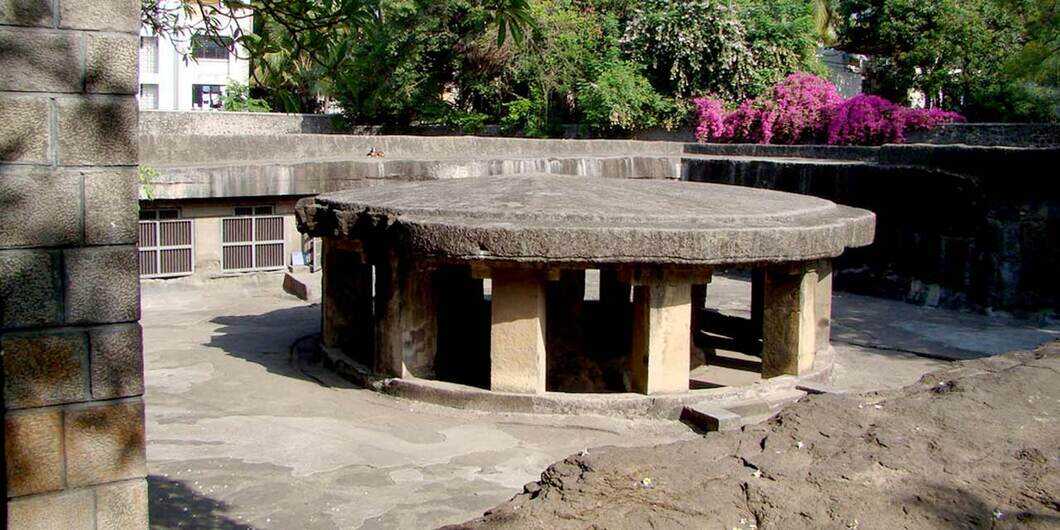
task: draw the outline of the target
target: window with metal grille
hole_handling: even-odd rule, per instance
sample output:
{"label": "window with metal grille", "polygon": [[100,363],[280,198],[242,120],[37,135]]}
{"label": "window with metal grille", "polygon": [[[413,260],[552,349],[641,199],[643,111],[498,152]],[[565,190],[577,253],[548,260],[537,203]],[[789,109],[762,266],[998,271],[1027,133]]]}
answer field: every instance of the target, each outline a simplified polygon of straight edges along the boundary
{"label": "window with metal grille", "polygon": [[212,37],[207,35],[200,34],[192,36],[192,54],[195,59],[213,59],[228,60],[233,39],[229,37]]}
{"label": "window with metal grille", "polygon": [[180,213],[176,210],[146,210],[141,212],[139,226],[139,254],[140,276],[144,278],[163,278],[189,275],[194,272],[194,256],[193,227],[191,219],[178,219]]}
{"label": "window with metal grille", "polygon": [[158,36],[141,36],[139,52],[140,66],[141,71],[145,73],[158,73],[159,51]]}
{"label": "window with metal grille", "polygon": [[271,270],[283,268],[286,264],[284,238],[284,220],[282,216],[272,215],[273,211],[272,206],[260,206],[256,207],[236,207],[235,216],[222,219],[222,269],[226,271],[238,271]]}

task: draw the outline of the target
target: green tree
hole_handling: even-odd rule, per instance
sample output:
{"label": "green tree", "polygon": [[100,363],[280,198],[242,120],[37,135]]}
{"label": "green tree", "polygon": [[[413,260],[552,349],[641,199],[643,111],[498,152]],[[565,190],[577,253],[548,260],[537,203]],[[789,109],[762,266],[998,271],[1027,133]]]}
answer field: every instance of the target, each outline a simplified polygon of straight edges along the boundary
{"label": "green tree", "polygon": [[870,55],[868,87],[870,91],[901,103],[908,103],[910,91],[920,91],[930,105],[959,109],[974,119],[1038,119],[1049,113],[1047,100],[1039,92],[1048,79],[1057,77],[1057,9],[1055,0],[946,0],[927,2],[916,0],[839,0],[836,7],[839,47],[847,51]]}

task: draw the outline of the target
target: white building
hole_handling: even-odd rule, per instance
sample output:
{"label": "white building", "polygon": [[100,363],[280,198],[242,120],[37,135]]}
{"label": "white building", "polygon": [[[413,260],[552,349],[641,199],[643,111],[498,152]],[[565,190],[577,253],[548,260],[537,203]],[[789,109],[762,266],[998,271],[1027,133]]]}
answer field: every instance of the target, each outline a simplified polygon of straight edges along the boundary
{"label": "white building", "polygon": [[[175,36],[170,34],[155,35],[147,27],[141,30],[139,71],[140,75],[140,109],[161,110],[206,110],[221,108],[220,96],[231,81],[248,84],[250,68],[245,52],[237,46],[236,53],[231,53],[227,48],[208,38],[201,31],[202,23],[201,18],[188,18],[179,9],[173,13],[179,13],[178,26],[192,28],[188,34]],[[252,31],[250,19],[233,20],[226,18],[221,21],[223,39],[230,39],[241,23],[243,32]],[[179,0],[160,0],[161,6],[170,7],[179,6]]]}

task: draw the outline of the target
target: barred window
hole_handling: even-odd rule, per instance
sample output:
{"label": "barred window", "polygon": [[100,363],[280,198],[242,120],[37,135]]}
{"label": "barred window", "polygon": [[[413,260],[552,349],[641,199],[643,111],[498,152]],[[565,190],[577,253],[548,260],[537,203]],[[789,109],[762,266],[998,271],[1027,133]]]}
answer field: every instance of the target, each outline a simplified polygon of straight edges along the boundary
{"label": "barred window", "polygon": [[200,34],[192,36],[192,54],[195,59],[213,59],[228,60],[230,51],[233,41],[230,37],[215,37]]}

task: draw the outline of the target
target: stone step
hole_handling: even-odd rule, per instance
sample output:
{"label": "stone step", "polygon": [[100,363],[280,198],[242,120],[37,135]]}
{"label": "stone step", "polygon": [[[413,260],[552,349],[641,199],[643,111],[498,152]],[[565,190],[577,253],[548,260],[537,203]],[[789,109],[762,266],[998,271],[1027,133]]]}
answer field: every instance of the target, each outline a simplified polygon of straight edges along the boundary
{"label": "stone step", "polygon": [[761,399],[749,400],[738,403],[723,405],[713,402],[703,402],[685,406],[681,415],[682,420],[708,432],[737,430],[746,425],[752,425],[766,421],[774,416],[786,405],[806,396],[806,392],[794,389],[789,391],[783,391]]}

